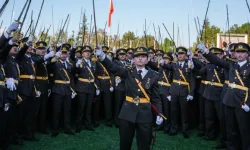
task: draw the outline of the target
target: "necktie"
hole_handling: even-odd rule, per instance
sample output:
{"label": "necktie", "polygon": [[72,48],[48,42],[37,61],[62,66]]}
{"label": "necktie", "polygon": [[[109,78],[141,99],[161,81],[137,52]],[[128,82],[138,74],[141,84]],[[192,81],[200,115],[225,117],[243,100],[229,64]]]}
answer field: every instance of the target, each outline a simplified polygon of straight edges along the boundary
{"label": "necktie", "polygon": [[142,79],[142,73],[141,75],[142,71],[143,70],[138,70],[138,75],[140,79],[141,81]]}
{"label": "necktie", "polygon": [[66,64],[66,62],[62,63],[64,64],[64,68],[67,69]]}
{"label": "necktie", "polygon": [[89,66],[90,68],[91,66],[90,60],[87,61]]}
{"label": "necktie", "polygon": [[180,62],[179,67],[182,68],[182,64]]}

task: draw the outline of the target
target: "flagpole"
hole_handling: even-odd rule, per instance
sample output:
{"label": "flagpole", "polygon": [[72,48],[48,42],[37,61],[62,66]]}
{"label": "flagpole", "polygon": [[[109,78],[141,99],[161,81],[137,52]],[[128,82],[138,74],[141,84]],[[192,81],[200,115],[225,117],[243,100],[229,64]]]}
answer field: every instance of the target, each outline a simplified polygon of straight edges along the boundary
{"label": "flagpole", "polygon": [[109,27],[108,40],[108,47],[110,47],[110,42],[111,30],[111,26]]}

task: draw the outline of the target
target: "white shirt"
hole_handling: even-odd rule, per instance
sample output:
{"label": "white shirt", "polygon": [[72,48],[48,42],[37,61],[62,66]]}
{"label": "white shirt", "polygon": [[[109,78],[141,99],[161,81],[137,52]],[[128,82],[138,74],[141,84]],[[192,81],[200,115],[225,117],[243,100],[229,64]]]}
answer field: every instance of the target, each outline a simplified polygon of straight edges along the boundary
{"label": "white shirt", "polygon": [[67,65],[66,61],[64,61],[60,60],[62,64],[66,66],[66,70],[68,66]]}
{"label": "white shirt", "polygon": [[126,65],[126,62],[124,61],[119,61],[124,65]]}
{"label": "white shirt", "polygon": [[89,59],[84,59],[85,61],[89,66],[90,68],[91,66],[91,64]]}
{"label": "white shirt", "polygon": [[29,58],[31,58],[32,65],[33,63],[34,65],[33,59],[32,61],[31,55],[24,54]]}
{"label": "white shirt", "polygon": [[143,78],[144,78],[148,71],[148,70],[145,69],[145,67],[141,69],[135,68],[137,69],[137,73],[140,69],[142,71],[141,75],[143,80]]}
{"label": "white shirt", "polygon": [[185,62],[184,61],[182,62],[178,62],[182,69],[183,67]]}
{"label": "white shirt", "polygon": [[238,63],[239,66],[241,67],[248,62],[247,61],[246,59],[245,61],[239,62]]}

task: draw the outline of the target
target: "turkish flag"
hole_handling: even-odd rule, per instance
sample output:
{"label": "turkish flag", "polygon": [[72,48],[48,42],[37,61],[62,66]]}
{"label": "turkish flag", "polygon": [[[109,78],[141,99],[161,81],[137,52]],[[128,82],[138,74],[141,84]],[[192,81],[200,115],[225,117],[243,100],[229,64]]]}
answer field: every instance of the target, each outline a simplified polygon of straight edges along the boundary
{"label": "turkish flag", "polygon": [[108,20],[108,27],[112,26],[111,25],[111,23],[112,15],[114,11],[113,0],[110,0],[110,6]]}

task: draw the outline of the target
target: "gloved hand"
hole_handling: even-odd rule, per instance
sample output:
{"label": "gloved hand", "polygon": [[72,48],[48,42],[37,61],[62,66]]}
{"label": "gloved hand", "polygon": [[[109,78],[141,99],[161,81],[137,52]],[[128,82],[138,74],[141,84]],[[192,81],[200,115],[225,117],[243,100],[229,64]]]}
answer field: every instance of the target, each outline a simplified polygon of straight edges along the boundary
{"label": "gloved hand", "polygon": [[71,98],[74,99],[76,95],[76,93],[72,92]]}
{"label": "gloved hand", "polygon": [[240,107],[246,112],[249,112],[250,109],[248,105],[245,104]]}
{"label": "gloved hand", "polygon": [[107,55],[107,58],[111,61],[112,61],[112,57],[109,55]]}
{"label": "gloved hand", "polygon": [[98,46],[96,52],[96,56],[100,58],[100,61],[103,61],[105,58],[105,54],[100,46]]}
{"label": "gloved hand", "polygon": [[171,101],[171,95],[170,95],[168,96],[167,97],[168,101]]}
{"label": "gloved hand", "polygon": [[4,110],[5,112],[8,111],[11,104],[10,103],[6,103],[4,106]]}
{"label": "gloved hand", "polygon": [[51,94],[51,89],[48,89],[48,98]]}
{"label": "gloved hand", "polygon": [[187,55],[189,56],[189,60],[192,60],[193,56],[193,54],[192,50],[188,50]]}
{"label": "gloved hand", "polygon": [[81,63],[82,65],[82,59],[78,59],[77,63],[76,64],[77,69],[80,65]]}
{"label": "gloved hand", "polygon": [[96,92],[97,97],[100,93],[100,90],[97,89]]}
{"label": "gloved hand", "polygon": [[34,40],[34,36],[32,35],[30,35],[26,44],[29,46],[31,46]]}
{"label": "gloved hand", "polygon": [[17,90],[16,89],[16,85],[15,87],[14,79],[12,78],[8,78],[6,82],[7,88],[11,91]]}
{"label": "gloved hand", "polygon": [[193,96],[189,95],[187,97],[187,101],[192,101],[193,100]]}
{"label": "gloved hand", "polygon": [[62,56],[61,55],[61,51],[58,51],[58,53],[57,51],[55,55],[58,57]]}
{"label": "gloved hand", "polygon": [[194,69],[194,64],[192,60],[188,60],[188,66],[192,69]]}
{"label": "gloved hand", "polygon": [[114,88],[112,87],[110,87],[110,91],[113,92]]}
{"label": "gloved hand", "polygon": [[41,93],[42,92],[38,91],[36,93],[36,97],[40,97]]}
{"label": "gloved hand", "polygon": [[19,23],[18,22],[14,22],[8,27],[9,28],[5,31],[9,34],[12,32],[17,30],[19,26]]}
{"label": "gloved hand", "polygon": [[121,80],[120,78],[116,78],[115,80],[116,84],[118,84],[122,81]]}
{"label": "gloved hand", "polygon": [[50,46],[48,49],[50,52],[53,51],[54,51],[53,47]]}
{"label": "gloved hand", "polygon": [[161,125],[163,121],[163,118],[161,116],[157,116],[156,123],[157,125]]}
{"label": "gloved hand", "polygon": [[77,47],[76,43],[74,43],[72,48],[76,49]]}
{"label": "gloved hand", "polygon": [[55,56],[55,52],[54,51],[50,51],[49,53],[44,56],[44,60],[46,60],[50,58]]}
{"label": "gloved hand", "polygon": [[207,53],[206,54],[209,52],[209,51],[202,42],[199,44],[198,44],[197,48],[200,49],[203,54]]}

